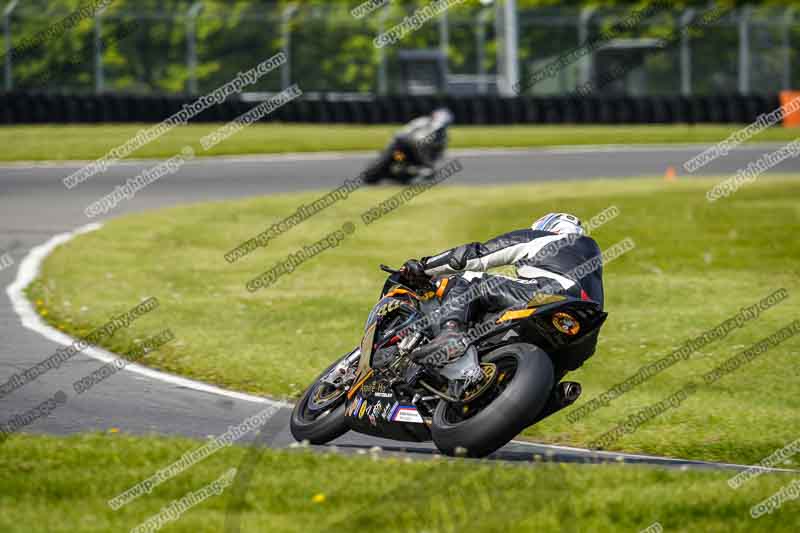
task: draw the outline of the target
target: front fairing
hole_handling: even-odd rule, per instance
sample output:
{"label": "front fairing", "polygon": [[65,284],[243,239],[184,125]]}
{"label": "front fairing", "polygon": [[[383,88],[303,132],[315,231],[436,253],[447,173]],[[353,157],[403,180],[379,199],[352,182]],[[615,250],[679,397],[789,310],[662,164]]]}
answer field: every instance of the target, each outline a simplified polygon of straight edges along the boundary
{"label": "front fairing", "polygon": [[364,375],[371,367],[372,358],[375,350],[395,343],[401,339],[399,333],[421,318],[421,314],[418,297],[415,293],[403,287],[395,286],[380,299],[372,309],[367,318],[361,343],[361,356],[359,364],[359,374]]}
{"label": "front fairing", "polygon": [[418,295],[405,287],[393,286],[388,288],[369,314],[366,321],[362,340],[358,374],[355,383],[348,393],[348,401],[345,414],[349,428],[362,433],[397,440],[419,442],[430,440],[430,433],[427,425],[414,405],[399,397],[382,374],[373,370],[372,363],[375,353],[383,348],[394,350],[401,337],[401,333],[423,316]]}

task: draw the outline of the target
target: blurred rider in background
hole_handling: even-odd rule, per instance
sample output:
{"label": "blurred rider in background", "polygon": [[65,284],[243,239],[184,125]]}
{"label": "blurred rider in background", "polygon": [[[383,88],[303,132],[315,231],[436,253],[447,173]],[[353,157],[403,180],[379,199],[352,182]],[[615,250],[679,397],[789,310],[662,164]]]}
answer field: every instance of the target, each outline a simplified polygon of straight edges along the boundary
{"label": "blurred rider in background", "polygon": [[418,177],[427,178],[434,173],[436,164],[442,157],[447,146],[448,138],[447,129],[453,121],[453,114],[445,108],[440,108],[427,115],[416,118],[404,126],[393,138],[389,145],[365,172],[364,179],[365,183],[374,183],[384,178],[392,178],[405,183]]}

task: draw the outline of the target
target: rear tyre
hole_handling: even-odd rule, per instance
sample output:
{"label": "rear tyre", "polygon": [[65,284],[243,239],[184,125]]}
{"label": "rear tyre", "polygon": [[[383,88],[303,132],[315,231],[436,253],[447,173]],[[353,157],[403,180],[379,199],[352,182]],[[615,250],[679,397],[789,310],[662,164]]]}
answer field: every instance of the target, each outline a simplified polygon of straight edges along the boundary
{"label": "rear tyre", "polygon": [[[327,392],[319,388],[327,386],[319,381],[342,360],[340,358],[320,374],[295,405],[290,420],[290,430],[295,439],[299,441],[307,440],[312,444],[324,444],[341,436],[349,430],[345,417],[346,399],[346,390]],[[327,394],[331,397],[322,403],[317,401],[321,394]]]}
{"label": "rear tyre", "polygon": [[448,455],[455,455],[459,448],[467,455],[473,457],[483,457],[502,447],[533,422],[546,403],[554,384],[554,374],[552,362],[546,353],[535,345],[519,343],[501,347],[480,360],[498,365],[496,383],[480,397],[468,405],[466,413],[463,408],[441,400],[433,414],[431,429],[433,441],[442,452]]}

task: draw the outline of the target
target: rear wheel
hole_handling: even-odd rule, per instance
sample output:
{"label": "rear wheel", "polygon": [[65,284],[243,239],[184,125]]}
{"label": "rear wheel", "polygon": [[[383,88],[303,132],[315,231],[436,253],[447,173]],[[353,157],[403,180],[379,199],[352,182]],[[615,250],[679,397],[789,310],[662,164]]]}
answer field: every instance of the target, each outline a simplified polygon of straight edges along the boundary
{"label": "rear wheel", "polygon": [[545,352],[534,345],[521,343],[500,347],[481,360],[486,363],[494,363],[497,368],[493,385],[477,399],[465,405],[461,405],[440,401],[433,415],[431,430],[433,441],[442,452],[449,455],[455,454],[458,448],[465,450],[465,454],[474,457],[481,457],[489,454],[503,446],[533,422],[547,401],[554,384],[554,373],[551,360]]}
{"label": "rear wheel", "polygon": [[294,407],[290,421],[290,430],[295,439],[299,441],[307,440],[313,444],[324,444],[339,437],[349,430],[345,417],[346,397],[346,390],[342,387],[337,388],[320,381],[345,358],[341,358],[334,363],[321,374],[306,391]]}

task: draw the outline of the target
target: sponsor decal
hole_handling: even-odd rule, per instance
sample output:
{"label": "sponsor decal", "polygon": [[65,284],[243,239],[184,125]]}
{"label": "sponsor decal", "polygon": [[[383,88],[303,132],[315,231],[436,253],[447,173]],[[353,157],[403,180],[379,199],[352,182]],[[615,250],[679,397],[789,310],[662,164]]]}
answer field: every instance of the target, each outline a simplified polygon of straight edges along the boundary
{"label": "sponsor decal", "polygon": [[354,413],[354,415],[359,412],[366,407],[367,403],[366,399],[364,397],[360,397],[360,400],[357,408]]}
{"label": "sponsor decal", "polygon": [[355,416],[364,400],[361,396],[358,396],[351,404],[350,409],[349,416]]}
{"label": "sponsor decal", "polygon": [[393,410],[391,417],[391,421],[397,422],[416,423],[424,423],[423,419],[415,407],[414,406],[398,405]]}
{"label": "sponsor decal", "polygon": [[378,393],[385,393],[389,392],[387,384],[385,381],[381,381],[376,379],[363,384],[361,388],[361,394],[365,395],[375,394],[377,397]]}
{"label": "sponsor decal", "polygon": [[553,315],[552,320],[553,325],[561,332],[570,336],[575,335],[580,331],[580,325],[577,319],[565,312],[558,312]]}
{"label": "sponsor decal", "polygon": [[373,406],[368,414],[369,422],[370,420],[371,425],[376,426],[377,424],[377,420],[376,418],[379,414],[383,406],[381,401],[376,402]]}
{"label": "sponsor decal", "polygon": [[388,392],[375,392],[374,395],[375,397],[386,398],[393,398],[393,394]]}
{"label": "sponsor decal", "polygon": [[396,299],[391,302],[385,305],[378,310],[377,315],[379,317],[383,317],[387,314],[396,309],[402,305],[402,300]]}

